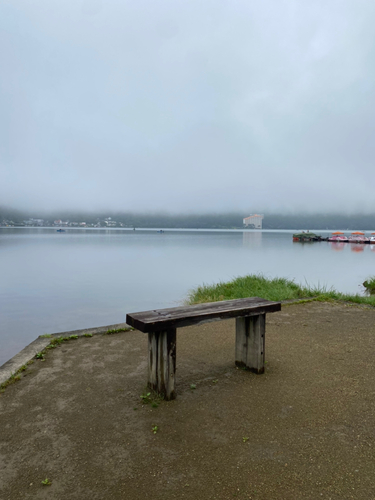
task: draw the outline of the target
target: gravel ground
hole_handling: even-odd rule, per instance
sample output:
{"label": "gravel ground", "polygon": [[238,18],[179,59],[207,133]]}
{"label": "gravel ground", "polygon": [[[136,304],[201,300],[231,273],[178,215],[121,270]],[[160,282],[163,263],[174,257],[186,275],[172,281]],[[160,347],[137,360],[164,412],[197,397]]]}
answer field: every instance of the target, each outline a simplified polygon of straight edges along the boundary
{"label": "gravel ground", "polygon": [[[267,315],[266,370],[264,376],[237,369],[234,365],[234,321],[223,321],[177,330],[177,400],[155,406],[141,403],[147,377],[147,336],[137,331],[73,340],[47,353],[45,361],[35,360],[18,382],[8,387],[0,397],[0,500],[46,499],[50,500],[121,499],[250,499],[263,500],[346,499],[375,500],[375,309],[331,303],[313,303],[283,306],[282,312]],[[41,484],[48,477],[50,485]]]}

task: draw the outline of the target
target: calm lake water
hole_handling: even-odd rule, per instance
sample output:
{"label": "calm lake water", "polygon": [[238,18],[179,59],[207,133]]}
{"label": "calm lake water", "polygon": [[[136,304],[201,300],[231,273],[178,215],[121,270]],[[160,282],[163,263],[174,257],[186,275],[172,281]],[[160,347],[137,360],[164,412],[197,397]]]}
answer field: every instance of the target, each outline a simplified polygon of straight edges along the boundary
{"label": "calm lake water", "polygon": [[375,247],[368,245],[355,247],[349,244],[338,246],[325,242],[309,244],[292,243],[291,231],[187,231],[165,230],[164,234],[153,230],[68,230],[58,234],[55,229],[0,228],[0,366],[39,335],[123,322],[127,312],[131,312],[178,305],[186,298],[189,289],[202,284],[229,280],[237,276],[253,273],[262,273],[268,277],[288,277],[299,283],[332,287],[344,292],[362,293],[360,285],[369,275],[375,274]]}

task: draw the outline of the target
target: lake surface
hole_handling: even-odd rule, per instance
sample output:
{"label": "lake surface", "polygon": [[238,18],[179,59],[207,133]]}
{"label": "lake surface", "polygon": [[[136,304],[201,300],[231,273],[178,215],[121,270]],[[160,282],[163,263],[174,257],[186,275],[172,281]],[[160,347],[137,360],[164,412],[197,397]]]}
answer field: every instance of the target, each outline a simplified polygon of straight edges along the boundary
{"label": "lake surface", "polygon": [[375,247],[370,245],[356,246],[349,244],[336,245],[327,242],[304,244],[292,242],[292,231],[211,231],[165,230],[164,234],[153,230],[90,230],[68,229],[63,233],[57,233],[56,229],[36,228],[0,228],[0,366],[39,335],[124,322],[126,313],[178,305],[186,298],[189,290],[201,284],[229,280],[240,275],[262,273],[268,277],[288,277],[301,284],[322,285],[351,293],[362,293],[361,282],[374,273]]}

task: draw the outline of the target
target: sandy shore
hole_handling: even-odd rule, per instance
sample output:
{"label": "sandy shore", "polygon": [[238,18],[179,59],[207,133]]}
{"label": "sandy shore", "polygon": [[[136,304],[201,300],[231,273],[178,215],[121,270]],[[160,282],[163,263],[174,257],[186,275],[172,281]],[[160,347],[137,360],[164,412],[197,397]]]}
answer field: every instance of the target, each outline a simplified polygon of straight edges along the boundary
{"label": "sandy shore", "polygon": [[[20,381],[8,387],[0,397],[0,500],[49,499],[153,499],[273,499],[362,499],[375,499],[375,309],[328,303],[308,303],[303,305],[283,305],[282,312],[267,315],[266,373],[259,376],[234,367],[234,322],[228,321],[181,329],[177,334],[177,399],[154,407],[141,401],[147,378],[147,344],[145,335],[137,331],[72,340],[48,352],[45,361],[37,360],[24,372]],[[41,484],[47,477],[52,482],[48,487]]]}

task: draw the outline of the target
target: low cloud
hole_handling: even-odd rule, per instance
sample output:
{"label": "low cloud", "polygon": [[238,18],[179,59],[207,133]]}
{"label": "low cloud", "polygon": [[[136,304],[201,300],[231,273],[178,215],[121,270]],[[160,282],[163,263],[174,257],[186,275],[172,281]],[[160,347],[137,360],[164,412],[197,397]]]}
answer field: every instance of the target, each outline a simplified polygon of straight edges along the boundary
{"label": "low cloud", "polygon": [[375,170],[372,166],[374,151],[374,39],[375,4],[369,1],[315,2],[308,5],[295,0],[255,2],[165,2],[67,1],[56,4],[41,0],[33,3],[4,1],[0,7],[3,77],[0,84],[0,204],[29,209],[64,209],[185,212],[250,211],[370,212],[375,210],[373,191]]}

